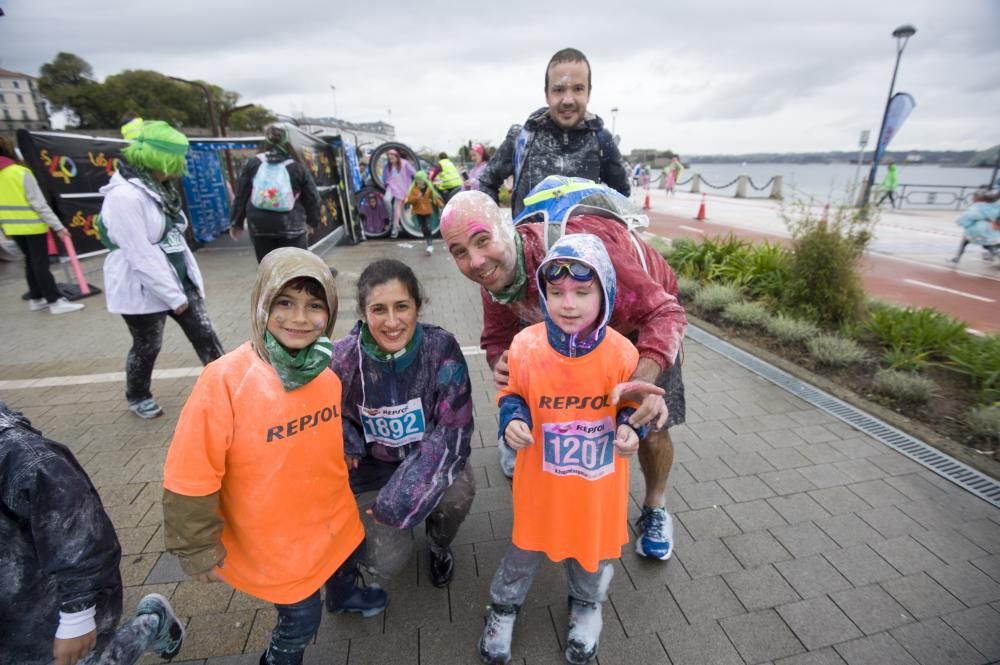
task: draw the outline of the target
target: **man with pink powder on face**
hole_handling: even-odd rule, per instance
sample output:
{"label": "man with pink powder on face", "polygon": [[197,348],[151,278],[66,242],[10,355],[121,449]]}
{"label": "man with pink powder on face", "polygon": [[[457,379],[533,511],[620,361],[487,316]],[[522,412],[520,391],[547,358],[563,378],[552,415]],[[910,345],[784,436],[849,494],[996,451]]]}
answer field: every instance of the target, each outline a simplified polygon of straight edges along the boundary
{"label": "man with pink powder on face", "polygon": [[[670,558],[673,547],[672,520],[665,506],[666,483],[673,460],[673,443],[666,428],[684,422],[683,382],[678,364],[681,344],[687,323],[683,309],[676,297],[676,276],[660,255],[645,243],[636,246],[629,231],[620,223],[593,215],[578,215],[567,220],[565,234],[584,233],[594,234],[604,245],[617,274],[618,287],[610,327],[634,342],[640,357],[632,379],[663,387],[667,395],[629,393],[641,399],[641,405],[631,419],[634,425],[655,422],[639,451],[639,459],[646,485],[636,550],[640,555],[661,560]],[[497,205],[482,192],[464,192],[455,196],[442,213],[441,231],[445,244],[463,275],[480,285],[485,320],[481,340],[498,389],[508,384],[507,350],[517,332],[542,320],[538,287],[531,278],[545,256],[544,223],[512,224],[504,219]]]}

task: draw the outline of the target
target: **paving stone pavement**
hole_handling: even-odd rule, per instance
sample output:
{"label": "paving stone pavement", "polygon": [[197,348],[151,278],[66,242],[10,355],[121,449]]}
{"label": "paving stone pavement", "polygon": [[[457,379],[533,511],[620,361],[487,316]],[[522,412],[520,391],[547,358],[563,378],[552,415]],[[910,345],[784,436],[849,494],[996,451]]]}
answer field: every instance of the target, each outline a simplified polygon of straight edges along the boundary
{"label": "paving stone pavement", "polygon": [[[646,561],[624,547],[605,609],[599,663],[708,665],[772,663],[776,665],[899,663],[927,665],[1000,662],[1000,511],[875,441],[694,342],[686,342],[687,423],[672,430],[676,453],[667,501],[676,523],[676,555],[667,563]],[[0,396],[51,437],[70,446],[98,488],[122,542],[126,608],[152,590],[167,595],[188,624],[188,639],[175,664],[253,665],[266,643],[275,618],[273,607],[222,585],[191,583],[163,547],[160,505],[162,466],[179,410],[194,383],[193,375],[154,379],[154,392],[167,415],[148,422],[126,412],[122,379],[53,380],[31,388],[12,381],[121,372],[130,340],[122,320],[107,313],[101,297],[88,299],[84,312],[61,316],[26,311],[20,265],[0,265],[0,312],[4,345],[0,368]],[[385,615],[368,620],[326,615],[306,664],[454,664],[479,662],[474,651],[488,597],[488,583],[510,537],[512,515],[508,483],[497,470],[495,447],[496,409],[485,357],[476,350],[482,317],[477,290],[460,275],[438,242],[435,255],[426,257],[420,243],[371,242],[354,247],[324,247],[319,252],[340,271],[339,335],[355,322],[354,281],[370,259],[399,257],[415,269],[430,297],[421,318],[451,330],[466,348],[473,381],[476,429],[472,459],[479,494],[455,544],[456,574],[450,589],[435,589],[428,583],[426,550],[420,548],[403,575],[387,584],[392,600]],[[231,350],[248,338],[249,293],[256,265],[248,245],[220,241],[196,254],[208,284],[208,307],[225,349]],[[552,564],[541,571],[515,630],[514,662],[531,665],[563,662],[567,596],[560,568]],[[196,367],[196,357],[178,328],[169,322],[157,369]],[[637,517],[643,484],[638,468],[632,468],[630,517]],[[90,282],[101,286],[100,257],[83,262]]]}

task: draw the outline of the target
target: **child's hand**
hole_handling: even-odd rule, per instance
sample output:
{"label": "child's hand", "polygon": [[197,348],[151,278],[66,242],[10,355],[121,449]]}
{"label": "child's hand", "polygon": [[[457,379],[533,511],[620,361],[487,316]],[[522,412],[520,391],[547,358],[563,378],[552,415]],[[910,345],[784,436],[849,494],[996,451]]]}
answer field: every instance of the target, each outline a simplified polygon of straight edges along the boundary
{"label": "child's hand", "polygon": [[216,568],[213,568],[208,571],[190,576],[193,581],[200,582],[219,583],[224,582],[223,578],[217,572]]}
{"label": "child's hand", "polygon": [[507,445],[512,449],[517,450],[525,448],[534,442],[533,436],[530,429],[524,421],[520,420],[512,420],[505,429],[504,436]]}
{"label": "child's hand", "polygon": [[75,665],[86,657],[93,650],[96,645],[96,629],[86,634],[74,638],[64,639],[54,638],[53,649],[54,665]]}
{"label": "child's hand", "polygon": [[619,456],[625,457],[629,457],[633,455],[637,452],[639,445],[639,440],[635,431],[627,424],[618,425],[614,445]]}
{"label": "child's hand", "polygon": [[360,457],[349,455],[345,455],[345,459],[346,465],[349,470],[353,470],[358,468],[360,463]]}

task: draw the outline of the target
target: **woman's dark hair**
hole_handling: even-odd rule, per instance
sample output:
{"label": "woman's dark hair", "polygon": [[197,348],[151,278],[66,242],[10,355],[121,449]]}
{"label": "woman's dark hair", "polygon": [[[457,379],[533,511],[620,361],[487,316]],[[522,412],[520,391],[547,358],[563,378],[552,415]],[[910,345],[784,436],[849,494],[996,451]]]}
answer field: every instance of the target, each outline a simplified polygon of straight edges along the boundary
{"label": "woman's dark hair", "polygon": [[368,265],[359,277],[357,285],[357,302],[359,311],[363,317],[368,299],[374,288],[393,280],[399,280],[407,290],[409,295],[414,299],[418,313],[423,302],[423,297],[420,284],[410,267],[400,261],[393,259],[379,259]]}
{"label": "woman's dark hair", "polygon": [[275,123],[267,126],[264,131],[265,139],[260,145],[258,149],[262,152],[274,151],[285,153],[306,169],[304,161],[299,153],[292,145],[288,128],[281,124]]}

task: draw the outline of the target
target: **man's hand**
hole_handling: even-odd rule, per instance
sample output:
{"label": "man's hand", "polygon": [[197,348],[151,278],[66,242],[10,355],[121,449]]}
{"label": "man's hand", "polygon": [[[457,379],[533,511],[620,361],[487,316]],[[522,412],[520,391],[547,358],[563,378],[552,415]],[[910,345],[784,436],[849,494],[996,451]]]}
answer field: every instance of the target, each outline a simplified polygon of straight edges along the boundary
{"label": "man's hand", "polygon": [[617,405],[622,398],[639,402],[640,406],[629,419],[629,423],[638,427],[656,421],[656,427],[661,428],[666,423],[669,413],[663,397],[665,390],[653,384],[643,381],[634,380],[616,385],[610,393],[610,400],[612,405]]}
{"label": "man's hand", "polygon": [[639,447],[639,440],[637,434],[630,426],[624,424],[618,426],[614,442],[614,446],[619,456],[624,457],[629,457],[635,454]]}
{"label": "man's hand", "polygon": [[94,648],[96,644],[96,629],[86,634],[75,638],[65,639],[54,639],[53,649],[54,665],[75,665],[89,654]]}
{"label": "man's hand", "polygon": [[504,351],[493,367],[493,377],[495,386],[497,389],[501,389],[507,386],[509,382],[509,367],[507,363],[508,355],[508,351]]}
{"label": "man's hand", "polygon": [[533,443],[534,439],[530,429],[524,421],[520,420],[512,420],[505,429],[504,436],[506,443],[511,449],[516,450],[525,448]]}
{"label": "man's hand", "polygon": [[216,568],[212,568],[211,570],[191,576],[192,580],[197,582],[220,583],[224,582],[223,578],[217,572]]}
{"label": "man's hand", "polygon": [[243,232],[243,228],[238,228],[232,225],[229,229],[229,235],[231,239],[235,241],[239,239]]}
{"label": "man's hand", "polygon": [[188,309],[189,305],[186,301],[185,303],[181,305],[177,308],[174,310],[174,314],[179,316],[180,315],[184,313]]}
{"label": "man's hand", "polygon": [[56,232],[56,235],[61,239],[67,239],[71,237],[69,232],[65,227]]}

